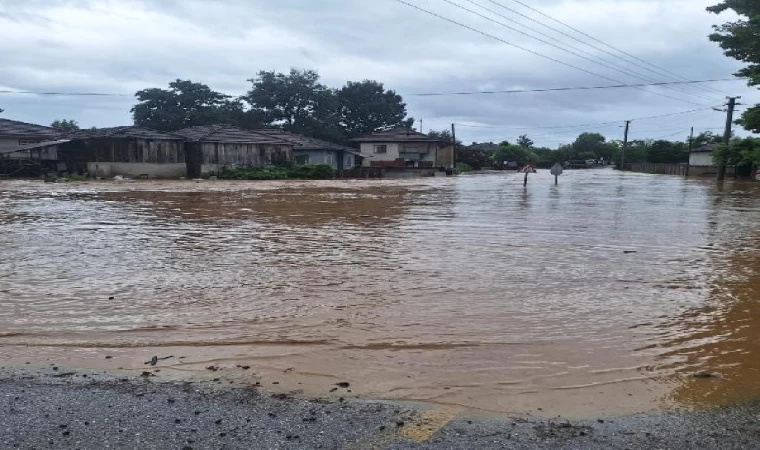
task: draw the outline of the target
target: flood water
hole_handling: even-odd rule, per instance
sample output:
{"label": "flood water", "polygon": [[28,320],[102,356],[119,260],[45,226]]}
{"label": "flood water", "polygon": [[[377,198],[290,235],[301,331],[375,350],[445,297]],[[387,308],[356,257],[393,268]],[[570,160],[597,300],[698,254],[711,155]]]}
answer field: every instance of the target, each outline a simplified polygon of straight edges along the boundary
{"label": "flood water", "polygon": [[[497,173],[433,179],[305,182],[98,182],[49,184],[27,181],[0,181],[0,365],[34,364],[143,371],[150,356],[175,356],[160,364],[162,377],[208,378],[210,364],[221,368],[212,374],[277,390],[300,390],[309,395],[346,395],[430,402],[471,411],[595,416],[674,407],[706,406],[760,397],[760,183],[731,183],[718,190],[714,181],[600,170],[566,171],[556,188],[547,172],[532,175],[526,189],[519,174]],[[352,393],[328,391],[337,381],[350,381]],[[721,378],[694,378],[695,371],[720,372]]]}

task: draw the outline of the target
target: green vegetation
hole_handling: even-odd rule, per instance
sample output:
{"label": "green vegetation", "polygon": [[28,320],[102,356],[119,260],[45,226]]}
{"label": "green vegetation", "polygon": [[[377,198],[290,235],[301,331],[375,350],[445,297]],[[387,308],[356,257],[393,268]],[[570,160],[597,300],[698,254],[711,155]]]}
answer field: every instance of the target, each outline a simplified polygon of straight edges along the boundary
{"label": "green vegetation", "polygon": [[74,120],[70,120],[65,119],[61,120],[56,120],[51,123],[51,127],[63,132],[76,131],[80,129],[79,124]]}
{"label": "green vegetation", "polygon": [[333,168],[328,165],[305,165],[303,166],[281,167],[274,166],[254,167],[226,168],[217,176],[221,179],[240,180],[273,180],[296,179],[329,179],[333,178],[335,174]]}
{"label": "green vegetation", "polygon": [[736,166],[738,172],[745,176],[749,176],[756,165],[760,163],[760,138],[747,137],[749,138],[735,138],[731,140],[729,145],[721,144],[717,148],[712,154],[713,160],[716,165],[724,164]]}
{"label": "green vegetation", "polygon": [[458,162],[454,171],[455,174],[459,174],[474,171],[475,169],[471,166],[467,164],[462,162]]}
{"label": "green vegetation", "polygon": [[321,84],[319,74],[312,70],[292,70],[286,74],[270,71],[262,71],[249,81],[252,85],[250,90],[242,97],[235,97],[213,90],[205,84],[179,79],[169,83],[169,89],[152,88],[138,91],[136,95],[138,102],[132,109],[134,124],[164,131],[174,131],[191,126],[225,123],[249,129],[277,126],[289,131],[331,141],[342,142],[382,127],[399,126],[411,127],[415,119],[407,118],[406,105],[401,97],[392,90],[386,90],[382,83],[369,80],[350,82],[337,90]]}
{"label": "green vegetation", "polygon": [[[715,32],[708,36],[710,40],[719,44],[727,56],[749,64],[739,71],[734,75],[748,78],[748,83],[751,87],[760,85],[760,55],[757,36],[760,35],[760,2],[747,0],[726,0],[718,4],[707,8],[709,12],[719,14],[731,9],[742,18],[734,22],[727,22],[714,28]],[[756,105],[745,111],[738,123],[746,129],[756,133],[760,132],[760,105]]]}

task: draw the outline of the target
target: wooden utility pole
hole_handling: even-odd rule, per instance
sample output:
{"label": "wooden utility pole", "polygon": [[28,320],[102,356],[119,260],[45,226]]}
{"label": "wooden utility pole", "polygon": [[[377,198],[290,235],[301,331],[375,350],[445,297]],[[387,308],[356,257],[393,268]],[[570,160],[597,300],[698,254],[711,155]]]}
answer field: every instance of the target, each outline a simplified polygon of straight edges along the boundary
{"label": "wooden utility pole", "polygon": [[457,146],[456,139],[455,124],[453,123],[451,124],[452,136],[452,169],[456,169],[456,160]]}
{"label": "wooden utility pole", "polygon": [[420,133],[424,133],[423,124],[423,120],[424,119],[420,118],[420,129],[419,131]]}
{"label": "wooden utility pole", "polygon": [[689,175],[690,164],[691,156],[693,148],[693,143],[694,127],[691,127],[691,130],[688,145],[688,160],[687,162],[685,176],[688,177]]}
{"label": "wooden utility pole", "polygon": [[[735,108],[737,99],[742,97],[728,97],[728,102],[727,117],[725,129],[723,142],[725,146],[729,146],[730,142],[732,130],[733,115]],[[719,165],[718,169],[717,180],[722,182],[725,178],[726,168],[726,162],[724,157]]]}
{"label": "wooden utility pole", "polygon": [[620,170],[625,170],[625,163],[626,153],[628,145],[628,140],[629,126],[631,122],[631,120],[626,120],[625,123],[625,128],[623,146],[622,154],[621,159],[621,166]]}

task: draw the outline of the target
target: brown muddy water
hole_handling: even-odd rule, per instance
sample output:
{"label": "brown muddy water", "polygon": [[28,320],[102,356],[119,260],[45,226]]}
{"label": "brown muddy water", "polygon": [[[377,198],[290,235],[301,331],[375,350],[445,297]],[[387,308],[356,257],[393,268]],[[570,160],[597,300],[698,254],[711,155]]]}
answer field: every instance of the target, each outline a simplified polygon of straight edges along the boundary
{"label": "brown muddy water", "polygon": [[[534,175],[525,189],[520,175],[503,173],[401,181],[253,182],[104,182],[49,184],[26,181],[0,181],[0,365],[59,365],[86,368],[121,369],[140,375],[151,355],[175,357],[159,362],[160,376],[259,383],[272,390],[430,402],[469,411],[597,416],[655,409],[723,404],[760,396],[760,183],[729,183],[719,190],[713,181],[598,170],[565,172],[556,188],[547,172]],[[720,378],[695,378],[695,371],[719,372]],[[335,382],[350,381],[351,388],[329,393]]]}

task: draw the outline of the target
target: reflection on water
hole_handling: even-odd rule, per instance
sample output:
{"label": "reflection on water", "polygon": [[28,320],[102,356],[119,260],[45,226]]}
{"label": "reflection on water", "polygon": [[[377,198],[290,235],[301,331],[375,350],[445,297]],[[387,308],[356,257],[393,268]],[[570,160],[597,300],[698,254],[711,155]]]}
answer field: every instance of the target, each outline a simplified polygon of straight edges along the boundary
{"label": "reflection on water", "polygon": [[[526,189],[518,173],[397,181],[307,182],[176,182],[49,184],[25,182],[0,182],[0,341],[6,361],[17,362],[43,355],[69,358],[73,365],[105,367],[100,349],[117,349],[139,369],[142,356],[166,347],[188,355],[171,368],[201,372],[209,360],[231,365],[248,360],[261,378],[286,371],[307,392],[329,379],[351,378],[356,393],[389,398],[423,400],[491,411],[520,411],[538,406],[562,413],[646,409],[656,401],[687,405],[722,402],[760,394],[758,329],[760,290],[758,186],[731,183],[720,191],[707,181],[599,170],[565,172],[556,188],[549,173],[533,174]],[[720,371],[721,379],[695,379],[687,374],[699,370]]]}

